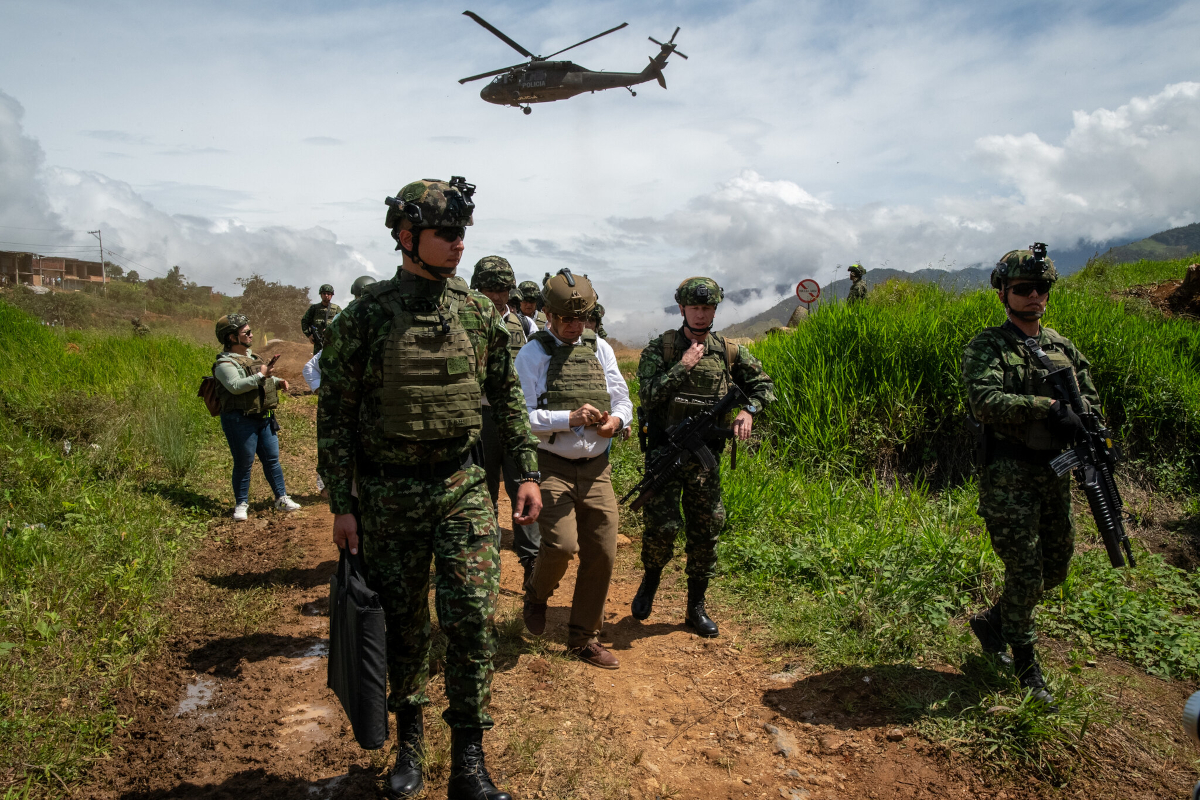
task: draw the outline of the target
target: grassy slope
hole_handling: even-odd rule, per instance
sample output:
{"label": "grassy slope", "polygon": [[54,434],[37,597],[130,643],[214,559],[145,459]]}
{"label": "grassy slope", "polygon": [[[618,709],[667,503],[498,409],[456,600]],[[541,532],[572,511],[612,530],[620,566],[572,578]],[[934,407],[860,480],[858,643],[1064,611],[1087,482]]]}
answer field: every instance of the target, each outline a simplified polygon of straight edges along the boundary
{"label": "grassy slope", "polygon": [[211,511],[208,499],[190,490],[187,476],[203,467],[224,445],[194,394],[198,379],[210,366],[213,352],[172,338],[101,335],[46,327],[9,305],[0,304],[0,463],[0,531],[0,773],[20,782],[9,791],[23,790],[25,779],[50,788],[73,780],[93,757],[105,751],[110,730],[119,723],[112,700],[131,667],[153,647],[162,621],[158,600],[168,590],[174,568]]}
{"label": "grassy slope", "polygon": [[[964,617],[997,595],[1003,572],[975,510],[975,489],[970,473],[971,443],[961,426],[964,407],[958,362],[964,343],[982,327],[1002,321],[1000,306],[988,291],[955,296],[933,287],[891,282],[875,289],[867,305],[825,307],[794,334],[758,341],[752,348],[776,381],[780,402],[768,412],[757,449],[724,475],[728,523],[720,557],[738,604],[771,621],[772,639],[782,649],[799,648],[820,668],[912,669],[931,661],[965,666],[964,683],[930,678],[915,691],[896,689],[895,701],[919,728],[997,766],[1020,763],[1061,783],[1077,763],[1077,738],[1084,725],[1112,721],[1112,706],[1100,699],[1102,678],[1082,676],[1079,668],[1090,653],[1111,652],[1160,677],[1200,678],[1200,580],[1142,549],[1137,570],[1115,571],[1108,564],[1085,509],[1079,517],[1081,551],[1066,583],[1047,598],[1040,617],[1041,630],[1074,646],[1071,669],[1050,669],[1049,680],[1063,698],[1063,714],[1049,719],[1035,711],[1007,678],[979,660]],[[1182,276],[1186,261],[1121,265],[1096,264],[1063,283],[1052,299],[1046,322],[1077,342],[1090,359],[1110,418],[1118,426],[1140,482],[1180,495],[1196,493],[1200,427],[1200,332],[1193,324],[1130,312],[1105,296],[1116,287]],[[635,477],[635,458],[618,451],[614,476],[619,488]]]}

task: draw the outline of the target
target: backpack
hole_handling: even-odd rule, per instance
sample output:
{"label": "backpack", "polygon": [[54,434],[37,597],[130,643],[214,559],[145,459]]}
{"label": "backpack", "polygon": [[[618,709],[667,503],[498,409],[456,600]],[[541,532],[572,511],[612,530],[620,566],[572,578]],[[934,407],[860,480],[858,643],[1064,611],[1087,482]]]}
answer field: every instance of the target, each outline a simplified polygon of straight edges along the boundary
{"label": "backpack", "polygon": [[218,394],[218,382],[214,375],[210,375],[202,378],[197,394],[198,397],[203,401],[211,416],[217,416],[221,413],[220,404],[220,400]]}

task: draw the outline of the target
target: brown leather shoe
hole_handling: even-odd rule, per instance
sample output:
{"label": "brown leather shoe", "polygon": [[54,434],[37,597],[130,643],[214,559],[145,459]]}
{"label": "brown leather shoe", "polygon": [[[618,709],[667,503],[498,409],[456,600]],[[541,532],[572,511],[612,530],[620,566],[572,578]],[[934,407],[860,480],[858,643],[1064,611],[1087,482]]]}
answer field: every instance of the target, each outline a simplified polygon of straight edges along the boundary
{"label": "brown leather shoe", "polygon": [[598,642],[591,642],[581,648],[570,648],[569,652],[583,661],[603,669],[617,669],[619,665],[619,660],[606,648]]}
{"label": "brown leather shoe", "polygon": [[523,607],[523,617],[524,623],[528,631],[534,635],[542,635],[546,626],[546,621],[547,603],[534,603],[525,599]]}

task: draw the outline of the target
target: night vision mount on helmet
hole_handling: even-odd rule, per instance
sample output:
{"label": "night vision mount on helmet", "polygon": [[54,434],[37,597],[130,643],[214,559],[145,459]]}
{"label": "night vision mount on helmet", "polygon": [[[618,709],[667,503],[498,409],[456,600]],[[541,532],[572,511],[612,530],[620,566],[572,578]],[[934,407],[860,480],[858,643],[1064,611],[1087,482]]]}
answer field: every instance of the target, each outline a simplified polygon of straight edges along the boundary
{"label": "night vision mount on helmet", "polygon": [[1008,281],[1019,279],[1044,280],[1055,283],[1059,276],[1052,260],[1047,256],[1047,244],[1037,242],[1025,250],[1014,250],[1005,254],[996,265],[990,276],[990,285],[996,289],[1003,289]]}
{"label": "night vision mount on helmet", "polygon": [[671,53],[687,59],[686,55],[676,49],[674,38],[681,29],[677,28],[665,44],[649,36],[650,41],[660,46],[660,54],[650,59],[649,65],[639,73],[592,71],[568,61],[549,61],[556,55],[626,27],[627,22],[546,56],[536,56],[475,13],[466,10],[465,14],[531,61],[460,79],[460,84],[491,76],[498,76],[481,91],[480,97],[490,103],[522,108],[525,115],[531,114],[530,103],[540,103],[566,99],[579,94],[614,88],[626,88],[635,96],[632,86],[655,80],[665,89],[666,83],[663,70]]}

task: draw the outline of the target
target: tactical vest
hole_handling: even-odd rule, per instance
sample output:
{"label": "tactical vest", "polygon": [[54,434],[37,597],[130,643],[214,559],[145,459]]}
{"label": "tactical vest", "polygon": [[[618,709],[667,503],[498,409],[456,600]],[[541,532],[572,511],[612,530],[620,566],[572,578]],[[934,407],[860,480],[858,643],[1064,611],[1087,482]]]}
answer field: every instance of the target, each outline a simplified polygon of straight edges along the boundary
{"label": "tactical vest", "polygon": [[[1005,356],[1025,362],[1026,368],[1023,384],[1013,381],[1007,369],[1005,377],[1005,390],[1013,393],[1058,399],[1051,381],[1045,379],[1049,372],[1025,345],[1023,338],[1001,326],[991,329],[999,332],[1012,349],[1002,354],[1002,360],[1009,364]],[[1032,450],[1045,451],[1061,451],[1070,446],[1070,441],[1054,437],[1043,419],[1021,423],[1002,423],[992,425],[995,432],[1006,439],[1019,442]],[[1073,364],[1065,352],[1061,343],[1052,339],[1041,345],[1056,370],[1066,366],[1071,369],[1072,378],[1078,385],[1078,377]]]}
{"label": "tactical vest", "polygon": [[544,312],[539,310],[535,313],[534,320],[536,326],[539,331],[545,330],[547,323],[547,318]]}
{"label": "tactical vest", "polygon": [[[683,383],[678,391],[667,405],[665,426],[669,428],[686,418],[703,412],[711,407],[729,391],[732,380],[731,370],[738,353],[738,345],[728,342],[722,337],[711,334],[712,345],[698,363],[689,370]],[[664,363],[670,368],[692,343],[678,330],[669,330],[662,335],[662,343]],[[728,427],[730,420],[727,414],[718,424],[722,427]]]}
{"label": "tactical vest", "polygon": [[541,409],[574,411],[586,403],[604,412],[611,412],[611,400],[608,390],[603,366],[596,355],[597,345],[596,335],[593,331],[584,330],[580,345],[559,344],[549,331],[539,331],[530,338],[538,342],[550,357],[546,375],[546,391],[537,398],[537,407]]}
{"label": "tactical vest", "polygon": [[505,313],[504,320],[509,333],[509,349],[514,359],[522,348],[528,341],[519,315],[514,313]]}
{"label": "tactical vest", "polygon": [[[260,417],[278,406],[278,397],[275,381],[271,379],[263,379],[257,388],[238,394],[231,393],[217,380],[217,390],[221,411],[242,411],[248,416]],[[213,368],[222,361],[229,361],[239,366],[247,376],[257,371],[267,363],[256,355],[247,356],[227,351],[218,356]]]}
{"label": "tactical vest", "polygon": [[371,393],[377,402],[385,437],[424,441],[457,438],[482,427],[481,402],[476,349],[466,329],[478,329],[483,321],[468,309],[460,315],[469,295],[464,281],[451,279],[448,283],[440,306],[432,299],[407,297],[396,291],[390,281],[375,284],[367,289],[392,315],[392,325],[384,346],[382,386]]}

